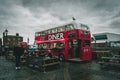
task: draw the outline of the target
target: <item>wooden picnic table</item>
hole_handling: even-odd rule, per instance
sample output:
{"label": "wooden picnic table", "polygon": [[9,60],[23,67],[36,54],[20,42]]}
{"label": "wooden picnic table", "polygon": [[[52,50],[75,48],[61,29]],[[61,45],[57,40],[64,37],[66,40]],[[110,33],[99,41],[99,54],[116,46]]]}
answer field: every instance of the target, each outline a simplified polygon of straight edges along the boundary
{"label": "wooden picnic table", "polygon": [[111,57],[101,57],[101,61],[98,62],[99,64],[104,65],[110,65],[119,66],[120,68],[120,56],[119,55],[117,56],[118,55]]}

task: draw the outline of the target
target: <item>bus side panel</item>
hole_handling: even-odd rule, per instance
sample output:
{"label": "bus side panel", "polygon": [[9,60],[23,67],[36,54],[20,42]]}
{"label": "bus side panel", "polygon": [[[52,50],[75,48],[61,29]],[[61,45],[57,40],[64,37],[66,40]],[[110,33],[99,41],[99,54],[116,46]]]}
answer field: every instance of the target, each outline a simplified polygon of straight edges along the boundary
{"label": "bus side panel", "polygon": [[64,56],[65,61],[66,60],[70,59],[68,57],[68,40],[66,40],[65,43],[63,54]]}
{"label": "bus side panel", "polygon": [[91,60],[92,58],[92,52],[90,48],[88,47],[84,47],[83,50],[81,58],[83,60]]}

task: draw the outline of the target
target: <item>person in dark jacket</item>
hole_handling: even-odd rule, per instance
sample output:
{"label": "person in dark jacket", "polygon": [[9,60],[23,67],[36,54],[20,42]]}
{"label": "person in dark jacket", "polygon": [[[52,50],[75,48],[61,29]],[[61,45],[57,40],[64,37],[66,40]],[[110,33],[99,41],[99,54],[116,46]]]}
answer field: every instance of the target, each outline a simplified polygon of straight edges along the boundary
{"label": "person in dark jacket", "polygon": [[16,69],[20,69],[20,57],[23,55],[24,51],[24,50],[20,45],[19,43],[18,45],[14,47],[14,53],[16,65]]}

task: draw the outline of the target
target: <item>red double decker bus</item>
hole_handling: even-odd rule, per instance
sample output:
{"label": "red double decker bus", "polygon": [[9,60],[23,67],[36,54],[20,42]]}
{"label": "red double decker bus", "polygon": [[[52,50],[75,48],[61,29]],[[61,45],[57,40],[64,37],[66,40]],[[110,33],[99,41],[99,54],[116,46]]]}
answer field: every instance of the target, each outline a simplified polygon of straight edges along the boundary
{"label": "red double decker bus", "polygon": [[60,26],[46,30],[38,32],[35,33],[35,41],[39,48],[39,50],[43,49],[43,47],[46,51],[46,54],[52,53],[52,55],[59,57],[60,60],[75,60],[82,61],[91,60],[92,56],[91,41],[91,34],[88,26],[80,23],[76,21],[74,21],[69,23],[68,23],[61,26]]}

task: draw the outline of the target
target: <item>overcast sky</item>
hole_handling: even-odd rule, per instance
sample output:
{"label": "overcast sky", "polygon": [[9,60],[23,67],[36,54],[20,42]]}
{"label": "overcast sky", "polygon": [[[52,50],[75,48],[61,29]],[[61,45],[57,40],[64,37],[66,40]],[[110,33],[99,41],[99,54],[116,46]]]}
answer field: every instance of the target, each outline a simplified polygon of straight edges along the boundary
{"label": "overcast sky", "polygon": [[0,36],[2,39],[2,34],[5,29],[8,29],[8,34],[15,35],[13,34],[19,33],[19,35],[24,37],[24,41],[27,41],[28,36],[30,39],[30,43],[33,43],[34,39],[34,34],[36,31],[40,31],[44,29],[47,29],[66,22],[72,21],[72,18],[70,17],[75,17],[81,23],[87,24],[89,26],[92,33],[93,34],[97,33],[108,32],[120,34],[120,0],[0,0]]}

